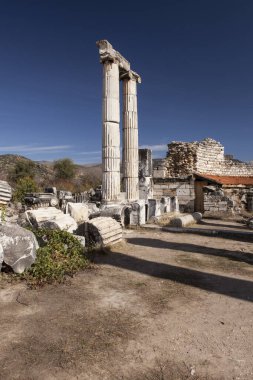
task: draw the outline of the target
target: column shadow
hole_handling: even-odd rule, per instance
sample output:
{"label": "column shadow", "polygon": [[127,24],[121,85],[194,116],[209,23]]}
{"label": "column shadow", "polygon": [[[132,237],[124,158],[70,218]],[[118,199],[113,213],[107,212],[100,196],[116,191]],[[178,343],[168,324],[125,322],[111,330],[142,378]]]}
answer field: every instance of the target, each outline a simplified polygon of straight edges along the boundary
{"label": "column shadow", "polygon": [[169,264],[160,263],[139,258],[118,252],[109,252],[103,253],[96,253],[93,258],[95,263],[100,264],[106,264],[115,267],[135,272],[153,277],[175,282],[207,291],[231,297],[249,302],[253,302],[253,282],[251,281],[240,279],[227,277],[220,275],[209,273],[207,273],[196,270],[174,266]]}
{"label": "column shadow", "polygon": [[253,253],[238,251],[232,251],[224,249],[219,249],[206,246],[203,246],[187,243],[168,242],[161,240],[157,239],[143,238],[128,238],[127,241],[131,244],[149,247],[167,249],[177,250],[186,252],[195,253],[212,256],[223,257],[227,258],[227,259],[239,262],[244,262],[248,264],[253,265]]}

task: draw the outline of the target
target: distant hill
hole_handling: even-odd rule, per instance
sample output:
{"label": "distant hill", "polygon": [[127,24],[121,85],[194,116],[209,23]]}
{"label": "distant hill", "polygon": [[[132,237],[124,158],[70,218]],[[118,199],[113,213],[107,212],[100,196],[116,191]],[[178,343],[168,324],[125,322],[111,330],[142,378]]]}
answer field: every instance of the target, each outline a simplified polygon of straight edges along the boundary
{"label": "distant hill", "polygon": [[[3,180],[8,180],[8,176],[10,172],[14,169],[16,164],[21,161],[28,161],[32,162],[33,161],[29,159],[19,155],[7,154],[5,155],[0,155],[0,179]],[[40,182],[49,178],[51,179],[53,175],[53,170],[39,163],[35,162],[34,161],[35,167],[35,174],[36,172],[35,178]]]}
{"label": "distant hill", "polygon": [[[4,155],[0,155],[0,180],[8,180],[8,174],[14,169],[17,162],[24,161],[29,161],[35,163],[35,179],[38,183],[49,184],[54,180],[53,162],[47,161],[33,161],[23,156],[10,154],[6,154]],[[88,177],[96,181],[102,181],[102,164],[88,164],[86,165],[76,165],[76,173],[75,180],[77,181],[83,177]]]}

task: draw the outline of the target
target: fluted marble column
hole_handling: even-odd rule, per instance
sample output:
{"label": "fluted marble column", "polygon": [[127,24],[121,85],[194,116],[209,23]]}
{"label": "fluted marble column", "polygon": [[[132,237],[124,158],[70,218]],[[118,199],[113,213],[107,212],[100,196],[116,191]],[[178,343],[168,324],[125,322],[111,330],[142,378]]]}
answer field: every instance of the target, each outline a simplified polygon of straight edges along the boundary
{"label": "fluted marble column", "polygon": [[129,75],[123,77],[123,147],[123,186],[126,193],[126,197],[128,201],[139,200],[139,190],[138,167],[138,124],[137,101],[137,81],[139,81],[139,76],[132,75],[130,71]]}
{"label": "fluted marble column", "polygon": [[103,172],[102,185],[102,200],[105,202],[111,202],[119,200],[120,190],[120,131],[119,127],[120,119],[119,81],[119,67],[117,62],[107,60],[103,62],[103,126],[102,149],[102,168]]}

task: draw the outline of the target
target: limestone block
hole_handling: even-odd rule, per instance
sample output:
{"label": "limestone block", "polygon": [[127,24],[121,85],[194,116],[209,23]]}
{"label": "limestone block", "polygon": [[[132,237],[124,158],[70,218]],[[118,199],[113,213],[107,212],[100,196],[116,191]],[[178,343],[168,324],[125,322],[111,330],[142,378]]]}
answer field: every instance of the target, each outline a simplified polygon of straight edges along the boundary
{"label": "limestone block", "polygon": [[179,212],[179,204],[178,199],[175,195],[175,197],[172,197],[171,200],[171,211],[174,212]]}
{"label": "limestone block", "polygon": [[130,224],[130,219],[131,207],[127,205],[122,205],[116,204],[114,205],[104,205],[101,211],[100,212],[100,216],[106,217],[110,217],[116,220],[123,227],[124,227]]}
{"label": "limestone block", "polygon": [[34,262],[36,258],[36,251],[39,247],[36,239],[33,233],[17,225],[13,224],[0,224],[0,247],[2,247],[2,251],[3,261],[12,268],[15,273],[22,273],[25,269],[30,267]]}
{"label": "limestone block", "polygon": [[71,214],[70,215],[78,224],[88,220],[89,214],[89,209],[87,204],[83,203],[75,203],[69,202],[67,205],[67,213]]}
{"label": "limestone block", "polygon": [[148,202],[148,219],[150,219],[152,217],[156,217],[161,215],[161,211],[160,200],[154,199],[149,199]]}
{"label": "limestone block", "polygon": [[170,222],[171,225],[175,227],[186,227],[193,224],[198,223],[202,218],[202,214],[200,213],[194,213],[192,214],[184,215],[179,217],[173,218]]}
{"label": "limestone block", "polygon": [[185,189],[179,188],[176,192],[178,197],[181,196],[190,196],[190,191],[189,189]]}
{"label": "limestone block", "polygon": [[41,208],[36,210],[32,210],[26,211],[26,215],[29,222],[36,228],[47,228],[51,229],[64,230],[68,232],[73,233],[73,231],[77,229],[77,224],[75,220],[69,215],[65,214],[60,210],[53,207],[49,207],[47,208]]}
{"label": "limestone block", "polygon": [[146,223],[146,215],[145,200],[138,200],[137,202],[133,202],[131,205],[130,222],[131,225],[142,225]]}

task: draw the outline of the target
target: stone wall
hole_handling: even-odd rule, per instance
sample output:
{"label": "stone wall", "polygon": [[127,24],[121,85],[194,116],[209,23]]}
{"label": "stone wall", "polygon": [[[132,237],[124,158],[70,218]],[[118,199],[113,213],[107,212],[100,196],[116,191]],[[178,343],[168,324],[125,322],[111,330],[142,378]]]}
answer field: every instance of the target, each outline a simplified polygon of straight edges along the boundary
{"label": "stone wall", "polygon": [[[212,139],[208,138],[198,142],[193,142],[189,143],[185,142],[173,142],[168,145],[168,149],[167,158],[165,162],[165,166],[167,171],[166,177],[185,177],[190,175],[193,173],[202,173],[227,176],[253,176],[253,165],[236,160],[224,155],[224,147],[218,142]],[[154,176],[157,177],[157,176],[154,169]]]}
{"label": "stone wall", "polygon": [[211,215],[219,213],[232,213],[233,211],[233,201],[228,197],[223,195],[219,195],[205,194],[204,197],[204,215],[206,216],[210,214]]}
{"label": "stone wall", "polygon": [[154,198],[159,199],[163,197],[177,197],[179,204],[180,211],[185,212],[194,212],[194,203],[195,195],[194,186],[194,182],[192,178],[180,179],[181,178],[155,179],[154,177],[153,194]]}
{"label": "stone wall", "polygon": [[244,211],[248,211],[252,212],[253,211],[250,206],[249,201],[250,196],[253,195],[253,189],[249,187],[243,186],[239,187],[233,186],[227,186],[214,193],[210,193],[206,192],[204,194],[204,215],[206,216],[210,214],[225,213],[241,213]]}

